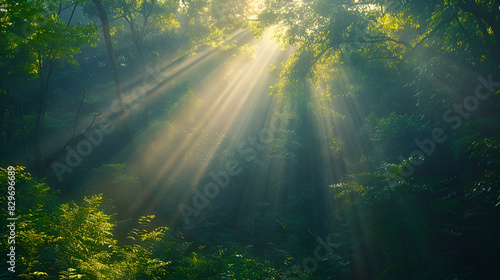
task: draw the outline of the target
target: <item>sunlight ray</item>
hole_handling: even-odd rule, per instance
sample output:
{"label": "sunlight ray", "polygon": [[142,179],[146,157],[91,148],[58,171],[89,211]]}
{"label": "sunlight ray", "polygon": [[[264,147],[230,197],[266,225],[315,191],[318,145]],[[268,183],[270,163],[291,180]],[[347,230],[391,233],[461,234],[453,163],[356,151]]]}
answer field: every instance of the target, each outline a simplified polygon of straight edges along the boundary
{"label": "sunlight ray", "polygon": [[[215,133],[222,136],[233,130],[242,132],[246,129],[237,124],[247,120],[254,111],[258,100],[262,100],[262,93],[267,98],[267,90],[262,81],[266,79],[268,65],[282,58],[280,48],[271,42],[263,42],[253,41],[260,46],[255,54],[255,59],[249,60],[236,56],[229,65],[217,67],[209,76],[205,77],[193,86],[193,91],[199,93],[197,97],[205,102],[201,105],[189,106],[184,111],[174,118],[170,118],[169,122],[176,123],[176,129],[187,132],[190,128],[203,133]],[[174,183],[180,175],[198,165],[191,157],[203,144],[199,133],[180,133],[177,137],[169,131],[164,131],[159,134],[154,142],[166,147],[178,144],[173,151],[150,149],[142,154],[149,162],[158,166],[157,171],[153,176],[155,182],[160,182],[168,173],[167,185]],[[189,185],[196,186],[205,172],[206,165],[192,170]],[[220,141],[204,148],[204,154],[209,160],[219,149]],[[234,67],[237,71],[232,70],[233,74],[222,78],[231,69],[227,67]],[[195,126],[189,122],[193,115],[198,121]],[[231,133],[237,139],[242,137]],[[161,195],[165,192],[166,188],[161,190]],[[229,83],[223,83],[226,78]],[[154,144],[155,148],[160,145]]]}

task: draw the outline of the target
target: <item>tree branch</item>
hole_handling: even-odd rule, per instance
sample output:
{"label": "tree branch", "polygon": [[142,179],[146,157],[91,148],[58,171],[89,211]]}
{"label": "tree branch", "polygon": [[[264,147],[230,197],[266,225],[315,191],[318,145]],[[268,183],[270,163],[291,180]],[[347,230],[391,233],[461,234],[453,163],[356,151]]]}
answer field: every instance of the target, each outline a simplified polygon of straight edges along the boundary
{"label": "tree branch", "polygon": [[[91,126],[92,127],[95,120],[98,116],[102,114],[102,111],[94,116],[92,121],[88,127],[83,131],[79,134],[77,136],[74,132],[72,137],[68,140],[64,146],[62,146],[58,153],[54,156],[47,159],[44,168],[46,170],[58,159],[63,155],[65,149],[76,139],[82,135],[86,132],[90,130]],[[76,123],[76,119],[78,119],[78,114],[75,120],[75,125]],[[76,125],[74,129],[76,130]]]}
{"label": "tree branch", "polygon": [[76,133],[77,122],[80,114],[83,103],[85,96],[85,91],[83,91],[82,97],[80,102],[76,117],[75,118],[73,134],[72,138],[74,138],[74,137]]}
{"label": "tree branch", "polygon": [[146,15],[144,15],[143,25],[142,28],[141,33],[141,37],[143,37],[145,33],[146,28],[148,20],[154,9],[155,4],[155,0],[151,0],[151,4],[152,4],[151,8]]}
{"label": "tree branch", "polygon": [[436,33],[441,27],[450,22],[456,18],[458,14],[456,13],[451,17],[441,22],[431,31],[423,38],[418,42],[415,45],[405,56],[403,59],[404,60],[417,49],[428,39]]}
{"label": "tree branch", "polygon": [[72,12],[68,21],[67,26],[69,26],[72,19],[75,11],[78,4],[78,2],[76,2],[73,8]]}
{"label": "tree branch", "polygon": [[468,33],[467,33],[465,29],[461,23],[459,18],[457,15],[456,20],[459,26],[463,32],[466,37],[470,40],[471,40],[471,38]]}
{"label": "tree branch", "polygon": [[413,48],[409,43],[385,36],[372,36],[368,37],[371,39],[375,39],[377,40],[367,41],[365,42],[368,43],[375,43],[389,41],[402,45],[403,45],[408,48],[411,49]]}
{"label": "tree branch", "polygon": [[375,57],[364,60],[365,62],[381,59],[389,59],[394,60],[401,61],[401,59],[397,57],[392,57],[388,56],[390,57]]}

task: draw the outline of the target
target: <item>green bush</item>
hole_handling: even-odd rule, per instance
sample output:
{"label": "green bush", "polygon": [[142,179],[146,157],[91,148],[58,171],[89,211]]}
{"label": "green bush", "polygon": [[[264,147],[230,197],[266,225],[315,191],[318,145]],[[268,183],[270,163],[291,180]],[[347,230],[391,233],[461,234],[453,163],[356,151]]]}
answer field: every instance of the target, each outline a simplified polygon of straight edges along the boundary
{"label": "green bush", "polygon": [[[165,227],[151,228],[150,224],[155,215],[140,217],[138,221],[138,227],[129,231],[130,244],[120,245],[112,234],[116,224],[112,216],[102,210],[103,195],[95,195],[84,198],[82,203],[71,202],[62,204],[46,184],[36,180],[22,167],[16,167],[16,182],[18,186],[16,200],[19,204],[19,210],[15,212],[17,217],[16,232],[16,256],[20,256],[16,263],[16,271],[21,279],[215,279],[279,279],[282,274],[268,262],[255,259],[245,253],[231,252],[221,246],[211,252],[203,246],[192,250],[192,242],[184,242],[181,234],[175,234]],[[0,168],[0,179],[6,184],[8,174],[6,169]],[[6,197],[0,199],[4,210],[3,216],[7,215],[5,209]]]}

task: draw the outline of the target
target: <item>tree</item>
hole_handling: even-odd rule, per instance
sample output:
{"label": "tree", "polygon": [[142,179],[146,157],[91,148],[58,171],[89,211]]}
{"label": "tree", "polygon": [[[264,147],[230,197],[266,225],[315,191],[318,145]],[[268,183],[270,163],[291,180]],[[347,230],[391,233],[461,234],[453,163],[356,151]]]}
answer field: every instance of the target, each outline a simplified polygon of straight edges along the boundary
{"label": "tree", "polygon": [[[497,49],[498,40],[493,39],[498,32],[499,18],[498,1],[427,1],[423,2],[411,1],[355,1],[347,0],[334,2],[322,0],[316,1],[305,1],[273,0],[267,2],[254,29],[256,34],[260,34],[264,29],[274,25],[278,26],[277,36],[283,44],[297,46],[298,50],[284,71],[293,71],[289,68],[295,67],[299,74],[306,74],[311,78],[319,78],[324,81],[336,74],[333,71],[320,76],[318,71],[322,66],[335,64],[339,69],[344,65],[353,65],[357,63],[374,60],[390,66],[407,67],[402,63],[422,63],[421,54],[428,54],[426,60],[439,54],[448,53],[459,54],[462,59],[472,55],[474,61],[484,62],[483,50],[488,51],[490,56],[494,58],[494,68],[500,64],[493,49]],[[474,26],[468,19],[476,21]],[[431,49],[426,51],[425,47]]]}
{"label": "tree", "polygon": [[84,25],[80,23],[71,26],[70,19],[67,23],[61,20],[60,15],[62,6],[72,4],[71,0],[63,2],[57,1],[24,1],[20,2],[8,0],[2,4],[2,44],[5,48],[6,58],[0,61],[0,67],[12,74],[21,72],[30,75],[25,79],[39,79],[39,90],[36,97],[38,106],[35,110],[36,117],[33,134],[34,138],[35,162],[37,173],[41,175],[45,167],[41,142],[42,140],[43,124],[50,92],[50,83],[54,70],[54,62],[78,64],[73,55],[80,53],[82,47],[89,45],[96,46],[97,32],[97,27],[92,24]]}
{"label": "tree", "polygon": [[[121,116],[127,116],[125,105],[123,100],[120,77],[114,51],[111,40],[110,28],[107,13],[102,4],[102,0],[93,0],[98,12],[102,25],[103,33],[109,58],[111,62],[115,88],[115,93],[116,93],[121,111],[120,112]],[[133,141],[133,138],[128,125],[127,117],[121,117],[126,136],[130,144],[133,160],[139,173],[140,184],[145,198],[149,198],[151,192],[148,180],[144,170],[142,167],[137,151]]]}
{"label": "tree", "polygon": [[[172,29],[178,28],[179,24],[175,16],[179,5],[178,1],[159,1],[153,0],[135,1],[122,0],[118,1],[102,1],[103,8],[112,19],[114,26],[113,28],[117,30],[127,30],[127,37],[131,39],[136,51],[136,57],[144,71],[147,61],[144,46],[148,34],[159,34]],[[100,18],[101,11],[98,9],[94,11],[93,6],[86,5],[87,12],[91,15],[97,14]]]}

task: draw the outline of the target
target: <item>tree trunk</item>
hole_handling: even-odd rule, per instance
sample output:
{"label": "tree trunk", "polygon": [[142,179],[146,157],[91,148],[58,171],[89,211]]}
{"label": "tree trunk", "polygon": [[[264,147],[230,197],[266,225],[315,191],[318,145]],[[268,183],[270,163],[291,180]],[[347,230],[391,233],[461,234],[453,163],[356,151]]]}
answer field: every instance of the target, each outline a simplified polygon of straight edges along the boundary
{"label": "tree trunk", "polygon": [[[103,8],[101,0],[93,0],[94,3],[98,11],[99,17],[102,23],[103,33],[104,36],[108,54],[111,61],[112,68],[116,94],[118,99],[121,111],[122,116],[126,116],[126,110],[122,95],[120,78],[118,70],[118,66],[116,60],[113,48],[111,39],[109,23],[106,11]],[[137,170],[138,171],[140,184],[144,198],[149,198],[151,191],[149,185],[149,181],[145,175],[137,153],[137,150],[134,144],[132,135],[130,132],[128,125],[127,117],[122,119],[122,124],[128,140],[130,144],[131,153]]]}
{"label": "tree trunk", "polygon": [[41,143],[41,136],[43,125],[44,117],[46,109],[46,105],[48,100],[49,88],[49,83],[53,68],[53,61],[51,58],[49,61],[48,71],[49,72],[45,73],[40,55],[39,56],[39,73],[40,85],[39,106],[37,111],[37,115],[35,123],[34,134],[35,161],[36,174],[40,177],[43,176],[43,157]]}

